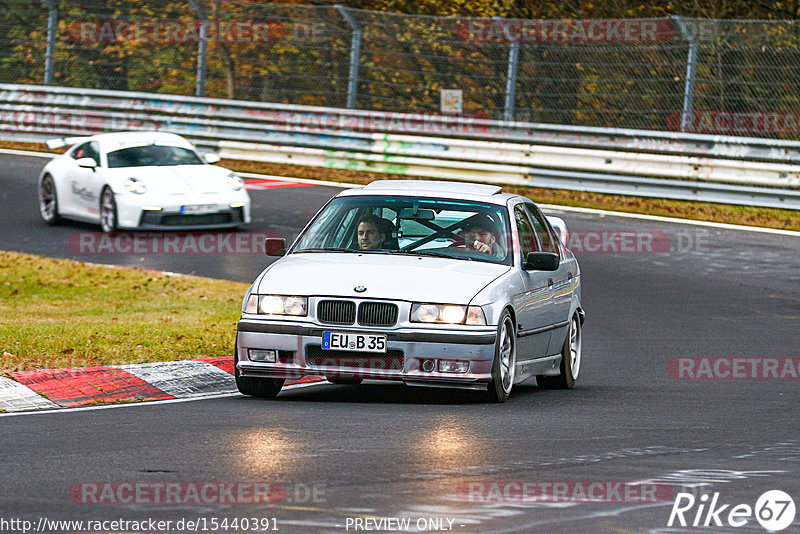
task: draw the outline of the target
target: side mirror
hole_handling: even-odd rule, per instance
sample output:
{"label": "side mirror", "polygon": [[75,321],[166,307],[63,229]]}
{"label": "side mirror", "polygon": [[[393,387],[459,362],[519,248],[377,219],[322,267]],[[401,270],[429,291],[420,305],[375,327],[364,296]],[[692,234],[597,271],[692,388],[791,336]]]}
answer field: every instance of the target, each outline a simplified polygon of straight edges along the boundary
{"label": "side mirror", "polygon": [[267,237],[265,241],[265,254],[268,256],[281,256],[285,255],[286,243],[284,238]]}
{"label": "side mirror", "polygon": [[77,165],[82,168],[93,169],[97,168],[97,162],[93,158],[87,157],[76,160]]}
{"label": "side mirror", "polygon": [[218,154],[214,153],[208,153],[203,156],[203,157],[206,162],[210,164],[214,164],[220,162],[221,158]]}
{"label": "side mirror", "polygon": [[533,270],[544,271],[556,271],[558,268],[560,263],[560,259],[558,254],[550,252],[530,252],[527,256],[526,261],[523,267],[527,271]]}
{"label": "side mirror", "polygon": [[568,242],[569,233],[566,224],[563,219],[553,216],[546,216],[547,219],[551,225],[558,235],[562,245],[566,246]]}

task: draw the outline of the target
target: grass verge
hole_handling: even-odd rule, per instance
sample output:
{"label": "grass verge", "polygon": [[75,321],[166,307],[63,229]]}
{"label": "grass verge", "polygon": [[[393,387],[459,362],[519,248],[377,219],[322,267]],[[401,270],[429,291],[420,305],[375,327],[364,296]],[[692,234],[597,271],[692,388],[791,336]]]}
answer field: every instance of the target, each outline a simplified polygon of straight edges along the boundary
{"label": "grass verge", "polygon": [[0,374],[21,370],[126,364],[232,355],[241,300],[248,284],[190,276],[171,276],[149,272],[140,269],[110,267],[4,251],[0,252],[0,349],[3,353]]}
{"label": "grass verge", "polygon": [[[721,204],[595,193],[520,186],[503,186],[504,191],[523,195],[539,203],[591,208],[742,225],[800,231],[800,211]],[[414,177],[350,170],[235,160],[221,160],[220,165],[236,171],[350,183],[366,184],[379,179],[425,179]],[[49,152],[42,143],[16,143],[0,141],[0,147]]]}

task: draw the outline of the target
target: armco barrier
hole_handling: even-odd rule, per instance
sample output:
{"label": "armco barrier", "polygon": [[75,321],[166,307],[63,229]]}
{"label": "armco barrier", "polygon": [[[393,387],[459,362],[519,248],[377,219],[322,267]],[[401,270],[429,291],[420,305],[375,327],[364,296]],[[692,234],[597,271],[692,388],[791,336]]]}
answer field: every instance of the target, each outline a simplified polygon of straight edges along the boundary
{"label": "armco barrier", "polygon": [[184,135],[201,147],[218,151],[222,157],[437,178],[467,180],[772,207],[800,210],[800,166],[792,163],[800,158],[800,142],[634,130],[621,130],[496,121],[459,116],[390,113],[127,92],[0,84],[0,139],[38,142],[61,136],[87,135],[108,131],[135,130],[164,130]]}

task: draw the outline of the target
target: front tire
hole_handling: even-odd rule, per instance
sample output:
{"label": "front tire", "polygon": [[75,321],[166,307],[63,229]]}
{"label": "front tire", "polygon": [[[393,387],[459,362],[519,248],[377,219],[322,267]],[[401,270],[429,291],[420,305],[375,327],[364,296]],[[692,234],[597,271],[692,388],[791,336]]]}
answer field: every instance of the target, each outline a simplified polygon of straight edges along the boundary
{"label": "front tire", "polygon": [[59,214],[57,192],[53,178],[49,174],[44,176],[39,186],[39,206],[42,219],[49,225],[58,225],[62,220]]}
{"label": "front tire", "polygon": [[100,224],[101,228],[104,233],[110,233],[118,230],[117,208],[113,192],[110,188],[106,186],[101,193],[100,208]]}
{"label": "front tire", "polygon": [[266,378],[244,377],[241,376],[237,365],[238,359],[238,335],[237,335],[234,358],[234,373],[237,389],[244,395],[260,398],[273,399],[278,395],[284,385],[285,379]]}
{"label": "front tire", "polygon": [[516,337],[514,324],[507,309],[502,315],[499,322],[495,347],[495,355],[492,368],[492,380],[489,384],[487,394],[489,402],[502,403],[508,399],[512,389],[515,375],[516,355]]}
{"label": "front tire", "polygon": [[561,352],[561,357],[560,374],[556,376],[537,376],[537,384],[540,388],[547,389],[571,389],[574,387],[580,371],[582,355],[582,336],[580,320],[576,312],[573,316],[570,321],[566,339]]}

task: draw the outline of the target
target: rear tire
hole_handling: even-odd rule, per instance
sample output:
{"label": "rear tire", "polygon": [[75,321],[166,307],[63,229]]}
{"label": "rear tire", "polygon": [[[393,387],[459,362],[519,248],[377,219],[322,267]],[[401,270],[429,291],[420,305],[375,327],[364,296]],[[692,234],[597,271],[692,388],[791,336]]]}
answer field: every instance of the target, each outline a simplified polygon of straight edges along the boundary
{"label": "rear tire", "polygon": [[500,403],[506,402],[512,390],[515,375],[516,355],[516,337],[514,324],[507,309],[502,315],[499,322],[495,347],[495,355],[492,368],[492,381],[488,384],[487,397],[489,402]]}
{"label": "rear tire", "polygon": [[49,225],[58,225],[62,220],[59,214],[57,192],[53,178],[49,174],[44,176],[39,186],[39,202],[40,214],[43,220]]}
{"label": "rear tire", "polygon": [[578,314],[574,314],[570,321],[568,330],[564,345],[561,352],[561,357],[560,374],[556,376],[547,376],[543,375],[537,376],[537,385],[543,389],[571,389],[574,387],[580,371],[582,354],[581,353],[582,339],[581,326]]}
{"label": "rear tire", "polygon": [[238,336],[237,334],[234,361],[234,373],[237,389],[244,395],[260,398],[273,399],[278,395],[284,385],[285,379],[245,377],[241,377],[237,364],[238,360]]}

